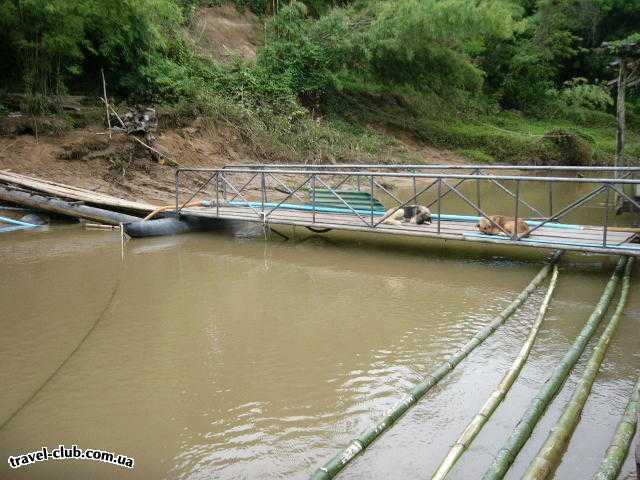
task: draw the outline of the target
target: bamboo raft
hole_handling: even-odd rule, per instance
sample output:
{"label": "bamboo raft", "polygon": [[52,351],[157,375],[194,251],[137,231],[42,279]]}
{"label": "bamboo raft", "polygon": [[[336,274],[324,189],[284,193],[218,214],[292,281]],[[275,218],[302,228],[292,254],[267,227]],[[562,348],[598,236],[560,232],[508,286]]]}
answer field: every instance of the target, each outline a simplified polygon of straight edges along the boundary
{"label": "bamboo raft", "polygon": [[106,208],[120,209],[138,213],[147,213],[157,208],[157,206],[144,202],[132,201],[91,190],[63,184],[43,179],[0,170],[0,183],[10,185],[31,191],[52,196],[58,198],[84,202],[96,206]]}
{"label": "bamboo raft", "polygon": [[0,201],[23,206],[34,210],[69,216],[75,218],[87,220],[109,225],[139,221],[142,217],[158,207],[142,202],[131,201],[94,191],[6,171],[0,171]]}

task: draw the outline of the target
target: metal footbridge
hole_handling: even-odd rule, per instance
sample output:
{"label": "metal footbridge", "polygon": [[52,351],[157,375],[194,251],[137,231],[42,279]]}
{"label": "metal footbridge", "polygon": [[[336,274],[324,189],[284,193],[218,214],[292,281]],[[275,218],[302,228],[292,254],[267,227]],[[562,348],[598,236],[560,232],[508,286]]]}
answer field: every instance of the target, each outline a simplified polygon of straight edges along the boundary
{"label": "metal footbridge", "polygon": [[[175,208],[178,215],[185,215],[262,223],[266,226],[285,225],[306,227],[314,231],[342,230],[451,240],[532,248],[559,249],[590,253],[640,256],[639,228],[630,225],[640,217],[640,167],[501,166],[453,165],[276,165],[260,164],[227,166],[220,168],[180,168],[176,171]],[[476,227],[479,220],[496,214],[525,219],[531,234],[524,236],[502,230],[498,235],[484,235]],[[430,208],[434,220],[428,225],[409,224],[391,225],[384,221],[396,210],[416,203]],[[627,214],[623,222],[616,215],[616,209],[624,204],[636,213]],[[589,220],[567,223],[567,217]]]}

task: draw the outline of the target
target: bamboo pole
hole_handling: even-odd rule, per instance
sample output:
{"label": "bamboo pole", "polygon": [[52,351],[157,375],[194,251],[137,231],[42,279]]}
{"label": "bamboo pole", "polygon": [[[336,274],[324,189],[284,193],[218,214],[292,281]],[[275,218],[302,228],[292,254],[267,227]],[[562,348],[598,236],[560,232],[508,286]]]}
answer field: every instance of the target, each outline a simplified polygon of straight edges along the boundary
{"label": "bamboo pole", "polygon": [[460,363],[477,347],[481,344],[521,306],[535,289],[540,285],[549,274],[563,252],[559,251],[554,254],[549,263],[545,265],[527,286],[492,322],[482,329],[456,353],[443,362],[427,379],[417,385],[384,414],[383,419],[356,438],[351,441],[349,445],[316,471],[312,476],[312,480],[326,480],[334,478],[341,470],[361,452],[374,442],[377,438],[394,424],[402,415]]}
{"label": "bamboo pole", "polygon": [[495,391],[491,394],[481,409],[467,426],[438,468],[431,480],[443,480],[460,457],[472,442],[500,404],[519,375],[529,355],[547,310],[552,295],[555,289],[558,275],[558,267],[554,266],[553,275],[546,294],[540,307],[537,317],[534,321],[528,336],[513,364],[505,375]]}
{"label": "bamboo pole", "polygon": [[574,431],[581,417],[581,413],[589,396],[594,382],[613,336],[622,316],[628,296],[633,259],[627,259],[621,292],[616,309],[595,347],[584,371],[562,415],[531,463],[523,478],[525,480],[543,480],[549,477],[555,469],[562,457],[568,445]]}
{"label": "bamboo pole", "polygon": [[[640,443],[639,441],[636,447],[635,459],[636,463],[636,472],[637,480],[640,480]],[[640,424],[640,407],[638,408],[637,417],[637,424]]]}
{"label": "bamboo pole", "polygon": [[110,119],[109,104],[106,89],[106,83],[103,68],[101,68],[101,72],[103,91],[103,99],[105,104],[106,110],[106,116],[108,127],[109,138],[111,139],[112,137],[112,132]]}
{"label": "bamboo pole", "polygon": [[637,426],[638,415],[640,415],[640,377],[635,385],[628,403],[607,451],[598,471],[594,476],[592,480],[614,480],[618,478],[618,475],[629,452]]}
{"label": "bamboo pole", "polygon": [[518,454],[530,436],[534,428],[542,416],[546,408],[556,395],[583,352],[587,344],[597,329],[610,303],[623,271],[626,261],[626,257],[621,257],[597,304],[595,309],[571,347],[565,354],[560,362],[537,395],[532,401],[505,444],[497,454],[489,468],[482,477],[483,480],[498,480],[503,478]]}
{"label": "bamboo pole", "polygon": [[[627,78],[626,80],[625,58],[621,56],[620,60],[619,71],[617,86],[616,114],[617,126],[616,147],[615,162],[614,167],[622,167],[625,163],[624,151],[625,147],[626,125],[626,119],[625,96]],[[619,208],[622,198],[616,191],[615,198],[616,208]],[[618,171],[614,171],[614,177],[618,179]]]}
{"label": "bamboo pole", "polygon": [[97,229],[112,230],[120,228],[120,226],[102,224],[94,223],[84,223],[84,227],[90,229]]}
{"label": "bamboo pole", "polygon": [[[169,205],[165,206],[159,207],[153,211],[143,218],[143,221],[147,221],[157,216],[158,214],[169,211],[175,211],[176,209],[175,205]],[[191,201],[181,206],[180,208],[187,208],[199,206],[204,206],[208,201]]]}

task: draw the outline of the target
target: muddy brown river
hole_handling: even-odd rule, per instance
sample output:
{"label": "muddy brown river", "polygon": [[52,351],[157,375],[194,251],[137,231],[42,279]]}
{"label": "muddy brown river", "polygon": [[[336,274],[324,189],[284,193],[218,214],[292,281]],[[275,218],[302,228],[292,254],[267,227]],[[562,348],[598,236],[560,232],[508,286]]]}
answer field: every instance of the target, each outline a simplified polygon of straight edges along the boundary
{"label": "muddy brown river", "polygon": [[[290,241],[266,240],[254,229],[129,241],[121,261],[120,233],[67,225],[0,235],[0,422],[10,419],[0,431],[0,479],[304,479],[373,422],[405,392],[484,326],[524,288],[542,265],[549,252],[484,246],[334,233],[322,236],[296,229]],[[505,324],[340,475],[339,479],[429,479],[448,449],[499,382],[520,349],[545,292],[544,286]],[[557,290],[526,366],[508,396],[447,478],[463,480],[481,477],[528,404],[589,317],[613,269],[616,258],[572,255],[563,258]],[[595,472],[623,411],[640,367],[640,270],[636,267],[629,301],[570,446],[554,478],[587,479]],[[7,457],[62,444],[115,452],[135,458],[134,470],[86,460],[46,461],[12,471]],[[595,343],[594,339],[509,472],[508,479],[519,479],[560,415]],[[620,478],[632,479],[636,469],[630,454]]]}

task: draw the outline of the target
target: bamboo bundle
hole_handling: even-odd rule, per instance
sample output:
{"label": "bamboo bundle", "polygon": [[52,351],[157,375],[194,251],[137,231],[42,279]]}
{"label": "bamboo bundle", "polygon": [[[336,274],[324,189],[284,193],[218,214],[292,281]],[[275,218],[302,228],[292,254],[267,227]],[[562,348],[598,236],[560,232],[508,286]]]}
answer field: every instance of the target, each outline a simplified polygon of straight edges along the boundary
{"label": "bamboo bundle", "polygon": [[621,257],[594,311],[569,350],[565,354],[538,394],[531,403],[518,423],[505,444],[498,453],[491,465],[482,478],[486,480],[498,480],[503,478],[518,454],[530,436],[534,428],[542,416],[548,405],[553,399],[585,349],[587,344],[597,329],[607,309],[616,289],[626,263],[626,257]]}
{"label": "bamboo bundle", "polygon": [[486,423],[496,409],[500,404],[515,381],[523,367],[533,346],[534,342],[546,313],[552,295],[555,289],[558,275],[558,267],[554,266],[553,275],[546,294],[529,334],[517,357],[497,388],[489,397],[479,412],[467,426],[438,468],[431,480],[443,480]]}
{"label": "bamboo bundle", "polygon": [[456,353],[451,356],[424,381],[416,385],[411,392],[407,394],[401,399],[384,415],[383,419],[356,438],[350,442],[348,446],[315,472],[311,479],[315,480],[326,480],[334,478],[346,465],[371,444],[385,431],[389,428],[412,406],[442,379],[469,355],[469,353],[481,344],[521,306],[530,295],[544,280],[549,274],[553,266],[561,256],[562,252],[556,252],[548,264],[544,266],[524,290],[488,325],[481,330]]}
{"label": "bamboo bundle", "polygon": [[637,426],[637,418],[640,413],[640,377],[639,377],[623,415],[619,423],[611,443],[608,449],[597,473],[594,475],[593,480],[612,480],[616,479],[628,454]]}
{"label": "bamboo bundle", "polygon": [[586,367],[566,408],[556,425],[550,433],[522,479],[529,480],[542,480],[547,478],[553,471],[559,462],[581,417],[581,413],[588,398],[592,387],[615,331],[620,321],[628,296],[633,259],[628,259],[625,270],[620,297],[615,311],[595,347]]}

